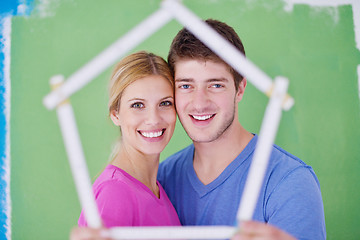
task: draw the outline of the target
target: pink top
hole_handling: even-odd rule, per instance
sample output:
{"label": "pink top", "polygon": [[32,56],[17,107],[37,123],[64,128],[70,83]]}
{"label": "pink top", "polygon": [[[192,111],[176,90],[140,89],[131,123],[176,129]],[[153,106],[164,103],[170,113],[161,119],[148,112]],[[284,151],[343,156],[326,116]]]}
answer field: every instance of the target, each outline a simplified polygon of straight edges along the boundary
{"label": "pink top", "polygon": [[[181,225],[176,212],[168,197],[159,182],[157,182],[160,192],[160,198],[158,198],[152,193],[148,187],[121,169],[109,164],[97,179],[93,185],[93,189],[98,208],[105,227],[124,226],[176,226]],[[87,226],[83,211],[82,210],[78,223],[79,226]]]}

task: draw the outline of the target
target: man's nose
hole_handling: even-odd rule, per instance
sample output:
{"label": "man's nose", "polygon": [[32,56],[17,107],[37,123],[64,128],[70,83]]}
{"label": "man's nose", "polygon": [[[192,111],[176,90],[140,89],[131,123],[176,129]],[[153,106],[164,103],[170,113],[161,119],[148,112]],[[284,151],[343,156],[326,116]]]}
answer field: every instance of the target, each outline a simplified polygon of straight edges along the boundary
{"label": "man's nose", "polygon": [[192,100],[192,105],[193,105],[195,109],[200,110],[207,106],[209,100],[209,96],[207,91],[205,90],[207,89],[195,89],[197,90],[193,91],[192,97],[191,102]]}

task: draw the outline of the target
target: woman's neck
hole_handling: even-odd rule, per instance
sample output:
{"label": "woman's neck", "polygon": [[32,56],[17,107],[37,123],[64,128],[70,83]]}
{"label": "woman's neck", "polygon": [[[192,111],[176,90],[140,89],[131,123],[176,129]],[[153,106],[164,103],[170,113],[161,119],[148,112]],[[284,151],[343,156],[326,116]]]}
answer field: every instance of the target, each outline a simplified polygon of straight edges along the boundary
{"label": "woman's neck", "polygon": [[160,154],[149,155],[133,150],[135,149],[127,148],[122,146],[111,163],[115,166],[120,168],[141,182],[146,186],[159,198],[159,189],[157,185],[157,174],[159,163],[159,158]]}

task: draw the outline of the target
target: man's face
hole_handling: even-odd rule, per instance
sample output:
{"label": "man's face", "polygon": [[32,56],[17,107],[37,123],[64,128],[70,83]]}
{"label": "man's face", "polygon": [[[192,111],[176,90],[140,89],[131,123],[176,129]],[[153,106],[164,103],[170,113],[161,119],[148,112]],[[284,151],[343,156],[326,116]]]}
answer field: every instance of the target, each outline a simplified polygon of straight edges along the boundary
{"label": "man's face", "polygon": [[222,137],[230,129],[235,119],[237,122],[237,103],[241,100],[246,83],[245,79],[240,85],[238,93],[236,92],[233,77],[226,65],[222,63],[210,61],[186,60],[182,60],[176,63],[175,72],[175,100],[177,112],[180,120],[185,130],[191,139],[195,142],[212,142]]}

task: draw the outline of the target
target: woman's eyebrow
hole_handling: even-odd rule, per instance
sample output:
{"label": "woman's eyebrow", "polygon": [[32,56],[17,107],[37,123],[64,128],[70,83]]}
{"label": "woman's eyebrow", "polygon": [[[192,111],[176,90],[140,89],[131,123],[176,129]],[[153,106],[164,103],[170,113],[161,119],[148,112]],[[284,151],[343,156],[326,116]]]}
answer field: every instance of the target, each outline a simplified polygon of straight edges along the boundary
{"label": "woman's eyebrow", "polygon": [[129,99],[128,102],[137,101],[145,101],[145,99],[139,98],[131,98],[133,99]]}
{"label": "woman's eyebrow", "polygon": [[161,101],[167,99],[174,99],[174,97],[172,96],[168,96],[164,97],[160,99]]}

